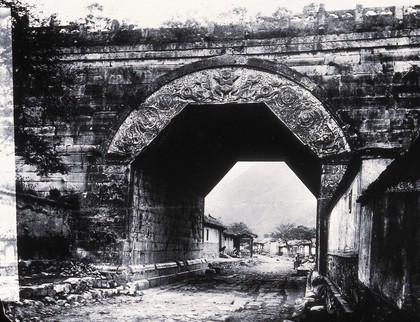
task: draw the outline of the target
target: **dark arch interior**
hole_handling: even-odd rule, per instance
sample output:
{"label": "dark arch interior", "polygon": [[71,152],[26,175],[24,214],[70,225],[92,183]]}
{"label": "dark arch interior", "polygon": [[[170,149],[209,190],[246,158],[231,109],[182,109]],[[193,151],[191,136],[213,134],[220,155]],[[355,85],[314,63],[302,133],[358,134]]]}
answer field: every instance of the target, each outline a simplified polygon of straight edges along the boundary
{"label": "dark arch interior", "polygon": [[189,105],[182,110],[139,156],[131,166],[150,173],[157,173],[175,183],[184,189],[188,189],[204,197],[209,193],[237,161],[285,161],[314,195],[318,197],[320,182],[320,163],[318,157],[298,139],[291,132],[274,114],[265,104],[231,104],[213,105]]}

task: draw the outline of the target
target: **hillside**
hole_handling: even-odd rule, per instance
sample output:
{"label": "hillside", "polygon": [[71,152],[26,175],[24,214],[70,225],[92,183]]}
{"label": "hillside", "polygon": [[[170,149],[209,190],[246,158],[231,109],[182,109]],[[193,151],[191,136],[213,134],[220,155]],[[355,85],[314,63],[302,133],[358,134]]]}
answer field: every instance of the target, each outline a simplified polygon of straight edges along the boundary
{"label": "hillside", "polygon": [[303,184],[284,163],[276,162],[254,163],[238,163],[207,196],[205,213],[221,219],[224,224],[243,221],[261,237],[265,233],[271,232],[277,224],[292,223],[314,227],[316,220],[316,199]]}

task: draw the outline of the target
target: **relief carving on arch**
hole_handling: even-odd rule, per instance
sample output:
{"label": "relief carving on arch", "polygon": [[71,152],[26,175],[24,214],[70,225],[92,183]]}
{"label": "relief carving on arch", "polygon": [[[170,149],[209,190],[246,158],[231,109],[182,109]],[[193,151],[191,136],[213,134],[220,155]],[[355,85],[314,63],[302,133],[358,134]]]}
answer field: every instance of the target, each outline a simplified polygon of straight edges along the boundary
{"label": "relief carving on arch", "polygon": [[325,164],[323,166],[321,180],[321,198],[331,198],[336,190],[344,175],[347,169],[347,164]]}
{"label": "relief carving on arch", "polygon": [[155,138],[164,127],[188,104],[207,104],[246,103],[265,103],[275,114],[295,135],[301,141],[314,151],[319,157],[349,151],[349,147],[341,129],[322,104],[311,92],[297,84],[279,75],[242,67],[226,67],[222,68],[202,70],[181,77],[165,85],[146,99],[144,103],[130,113],[118,130],[111,143],[107,152],[111,154],[128,155],[136,155]]}

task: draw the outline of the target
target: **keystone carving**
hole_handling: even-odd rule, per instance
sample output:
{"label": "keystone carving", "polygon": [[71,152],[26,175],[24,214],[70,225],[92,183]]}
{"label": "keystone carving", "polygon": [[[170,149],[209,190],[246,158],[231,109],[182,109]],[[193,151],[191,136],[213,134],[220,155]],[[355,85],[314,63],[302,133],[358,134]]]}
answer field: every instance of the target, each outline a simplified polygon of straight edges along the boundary
{"label": "keystone carving", "polygon": [[157,91],[148,97],[137,109],[132,111],[120,127],[112,140],[107,152],[112,154],[137,156],[181,110],[189,104],[204,104],[251,103],[265,103],[275,114],[294,134],[298,139],[310,148],[320,157],[350,150],[348,144],[341,129],[322,104],[310,91],[295,83],[279,75],[242,67],[226,67],[215,69],[208,69],[192,73],[179,78],[163,86]]}

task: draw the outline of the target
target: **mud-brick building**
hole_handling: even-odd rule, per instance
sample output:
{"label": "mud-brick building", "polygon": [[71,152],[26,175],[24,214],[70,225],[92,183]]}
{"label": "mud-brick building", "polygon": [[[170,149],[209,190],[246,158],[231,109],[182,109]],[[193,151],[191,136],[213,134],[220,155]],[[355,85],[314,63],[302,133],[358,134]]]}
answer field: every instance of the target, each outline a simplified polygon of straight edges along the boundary
{"label": "mud-brick building", "polygon": [[223,232],[227,228],[220,221],[210,215],[204,215],[203,222],[203,256],[207,258],[218,258],[222,247],[223,239]]}
{"label": "mud-brick building", "polygon": [[379,176],[370,166],[370,160],[357,160],[347,174],[342,186],[337,192],[339,196],[331,212],[329,224],[329,245],[327,276],[358,310],[360,320],[367,321],[373,316],[379,320],[399,319],[403,321],[414,321],[420,317],[420,151],[420,138],[413,143],[409,151],[387,165]]}

